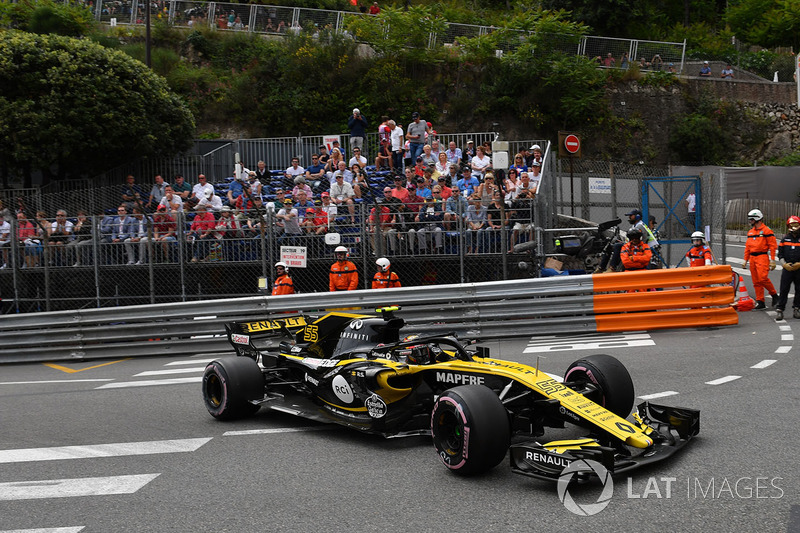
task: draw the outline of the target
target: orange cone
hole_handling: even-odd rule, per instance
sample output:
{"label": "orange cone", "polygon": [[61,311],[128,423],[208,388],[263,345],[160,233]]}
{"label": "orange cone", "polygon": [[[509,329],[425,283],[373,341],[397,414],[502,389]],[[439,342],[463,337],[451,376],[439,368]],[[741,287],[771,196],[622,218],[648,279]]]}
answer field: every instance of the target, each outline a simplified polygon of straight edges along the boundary
{"label": "orange cone", "polygon": [[749,295],[746,289],[743,278],[740,274],[739,279],[739,287],[738,291],[737,300],[733,305],[734,309],[740,312],[753,310],[755,306],[755,302]]}

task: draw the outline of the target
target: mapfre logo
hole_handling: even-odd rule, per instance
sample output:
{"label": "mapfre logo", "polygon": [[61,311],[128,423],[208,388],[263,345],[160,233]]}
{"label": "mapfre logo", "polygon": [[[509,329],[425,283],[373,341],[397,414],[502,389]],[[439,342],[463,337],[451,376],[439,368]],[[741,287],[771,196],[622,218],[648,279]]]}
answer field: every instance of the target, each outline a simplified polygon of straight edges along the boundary
{"label": "mapfre logo", "polygon": [[[602,511],[608,505],[613,494],[613,481],[607,469],[601,464],[595,461],[581,459],[573,461],[562,471],[557,483],[557,489],[558,497],[568,511],[580,516],[592,516]],[[569,485],[573,478],[575,473],[586,473],[592,471],[599,479],[603,487],[602,491],[595,503],[583,504],[578,504],[569,493],[568,489]]]}

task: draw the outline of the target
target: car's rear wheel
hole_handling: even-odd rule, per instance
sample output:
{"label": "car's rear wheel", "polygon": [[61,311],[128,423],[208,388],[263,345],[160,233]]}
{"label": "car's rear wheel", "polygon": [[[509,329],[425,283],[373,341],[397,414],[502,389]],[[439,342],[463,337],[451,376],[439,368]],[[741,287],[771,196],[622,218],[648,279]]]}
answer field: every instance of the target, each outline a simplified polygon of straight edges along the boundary
{"label": "car's rear wheel", "polygon": [[503,460],[510,444],[510,426],[507,412],[496,394],[487,387],[480,385],[464,385],[445,391],[434,404],[431,421],[431,429],[434,445],[443,464],[456,473],[465,474],[477,474],[491,469]]}
{"label": "car's rear wheel", "polygon": [[604,354],[597,354],[582,358],[572,363],[568,368],[564,377],[564,382],[575,382],[579,386],[584,383],[594,384],[598,392],[587,394],[588,398],[621,417],[625,418],[630,414],[635,400],[633,382],[627,369],[619,360],[612,356]]}
{"label": "car's rear wheel", "polygon": [[264,379],[260,368],[255,361],[247,357],[231,357],[212,361],[207,366],[203,376],[202,385],[204,402],[210,414],[218,419],[225,420],[250,416],[259,410],[259,406],[249,402],[253,400],[257,400],[262,398],[264,394]]}

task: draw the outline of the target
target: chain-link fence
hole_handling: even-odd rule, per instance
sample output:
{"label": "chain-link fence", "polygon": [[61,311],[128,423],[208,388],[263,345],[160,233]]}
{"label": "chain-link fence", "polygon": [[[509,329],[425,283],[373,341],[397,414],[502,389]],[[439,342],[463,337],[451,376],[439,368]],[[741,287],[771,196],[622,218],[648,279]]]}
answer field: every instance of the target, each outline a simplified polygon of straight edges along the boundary
{"label": "chain-link fence", "polygon": [[[553,185],[545,201],[552,207],[551,211],[577,218],[572,220],[554,216],[545,227],[582,226],[587,221],[598,223],[619,218],[623,228],[629,227],[627,213],[638,208],[662,245],[661,254],[664,263],[669,266],[679,265],[690,245],[689,237],[693,231],[703,231],[710,239],[710,244],[719,263],[725,263],[725,239],[727,232],[725,220],[726,198],[725,184],[719,173],[706,173],[695,176],[672,176],[669,167],[628,164],[616,162],[558,159],[549,183]],[[549,252],[554,249],[553,242],[548,242],[546,248]]]}

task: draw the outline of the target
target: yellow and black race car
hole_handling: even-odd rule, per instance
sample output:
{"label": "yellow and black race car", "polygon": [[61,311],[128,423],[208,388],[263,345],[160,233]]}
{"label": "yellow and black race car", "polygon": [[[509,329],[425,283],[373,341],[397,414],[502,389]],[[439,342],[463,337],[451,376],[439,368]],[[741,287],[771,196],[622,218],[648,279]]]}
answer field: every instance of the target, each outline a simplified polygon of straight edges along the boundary
{"label": "yellow and black race car", "polygon": [[[633,384],[627,369],[611,355],[591,355],[570,364],[562,382],[532,366],[491,358],[487,349],[463,343],[452,335],[434,336],[411,335],[401,339],[400,331],[405,324],[392,307],[377,310],[380,316],[332,312],[318,318],[302,315],[269,320],[231,323],[226,326],[228,337],[238,356],[214,360],[206,367],[202,384],[205,405],[214,418],[229,419],[252,415],[262,407],[326,423],[333,423],[388,437],[430,434],[442,463],[454,472],[466,474],[482,472],[499,464],[509,450],[512,471],[541,479],[557,480],[563,470],[579,459],[596,461],[615,474],[671,456],[699,432],[699,411],[644,403],[631,415],[634,399]],[[546,428],[564,428],[566,423],[589,430],[585,438],[539,442]],[[577,471],[579,478],[595,475],[590,466]],[[575,466],[589,465],[579,460],[569,471],[576,472]]]}

